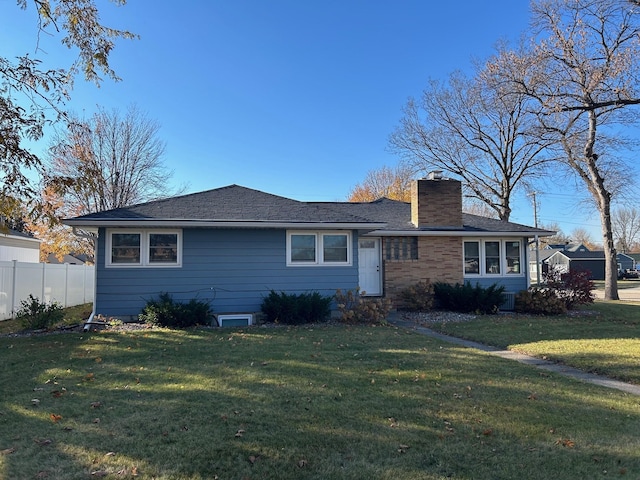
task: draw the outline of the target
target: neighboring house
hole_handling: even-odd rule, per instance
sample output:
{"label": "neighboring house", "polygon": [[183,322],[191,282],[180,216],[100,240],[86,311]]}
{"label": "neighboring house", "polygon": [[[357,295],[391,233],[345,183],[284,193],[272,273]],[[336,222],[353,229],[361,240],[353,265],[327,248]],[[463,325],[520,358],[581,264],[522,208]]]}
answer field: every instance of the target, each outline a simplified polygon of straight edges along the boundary
{"label": "neighboring house", "polygon": [[66,224],[98,232],[96,259],[97,275],[95,313],[127,319],[138,315],[147,301],[166,291],[181,302],[194,298],[210,300],[214,313],[259,312],[263,299],[271,291],[297,293],[317,291],[324,295],[334,295],[337,289],[352,290],[359,286],[367,295],[388,297],[401,307],[400,291],[422,280],[461,283],[467,280],[485,287],[497,283],[514,293],[529,286],[527,241],[530,237],[554,235],[550,231],[462,213],[461,182],[434,176],[414,182],[410,204],[384,198],[368,203],[329,202],[302,202],[235,185],[64,220]]}
{"label": "neighboring house", "polygon": [[618,253],[617,256],[618,271],[632,270],[635,269],[636,262],[634,258],[629,254],[622,253]]}
{"label": "neighboring house", "polygon": [[15,260],[20,262],[39,263],[40,248],[41,240],[35,238],[27,234],[14,230],[0,230],[0,261],[11,261]]}
{"label": "neighboring house", "polygon": [[595,280],[603,280],[605,277],[605,256],[603,251],[587,252],[575,252],[563,250],[555,252],[548,258],[545,261],[549,269],[553,269],[561,273],[565,273],[571,271],[575,272],[584,271],[590,272],[590,279]]}
{"label": "neighboring house", "polygon": [[640,253],[629,253],[625,255],[627,255],[631,257],[634,261],[634,265],[633,268],[636,269],[638,268],[638,264],[640,263]]}
{"label": "neighboring house", "polygon": [[87,261],[85,255],[78,255],[78,256],[71,254],[67,254],[63,255],[62,259],[58,258],[56,254],[50,253],[47,257],[46,263],[55,264],[61,264],[84,265]]}
{"label": "neighboring house", "polygon": [[[543,262],[547,265],[544,266],[545,271],[552,268],[562,273],[570,271],[586,271],[590,272],[590,279],[595,280],[605,280],[605,256],[604,251],[574,251],[562,250],[553,253]],[[618,265],[618,270],[623,269],[632,269],[634,264],[633,258],[626,254],[619,253],[616,258]]]}
{"label": "neighboring house", "polygon": [[544,274],[547,273],[549,264],[547,263],[547,259],[557,252],[561,251],[578,252],[589,252],[589,249],[582,243],[575,244],[569,243],[564,243],[562,244],[550,244],[539,250],[538,249],[537,256],[535,250],[531,253],[531,257],[529,263],[530,281],[535,284],[538,280],[538,274],[540,278],[541,283],[544,278]]}

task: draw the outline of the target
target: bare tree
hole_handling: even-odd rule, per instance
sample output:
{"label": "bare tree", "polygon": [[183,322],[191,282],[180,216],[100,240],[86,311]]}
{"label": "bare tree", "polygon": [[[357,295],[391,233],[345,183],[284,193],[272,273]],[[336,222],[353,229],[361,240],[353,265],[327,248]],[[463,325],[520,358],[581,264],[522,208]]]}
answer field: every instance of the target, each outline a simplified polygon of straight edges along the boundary
{"label": "bare tree", "polygon": [[64,192],[67,208],[77,215],[117,208],[167,196],[177,193],[167,189],[172,172],[166,169],[162,161],[165,145],[158,137],[159,125],[135,107],[130,107],[123,116],[118,110],[107,111],[100,109],[89,121],[72,121],[66,132],[58,136],[51,149],[49,184]]}
{"label": "bare tree", "polygon": [[590,232],[586,229],[582,227],[579,227],[572,230],[570,236],[572,243],[582,244],[590,250],[597,250],[598,246],[594,240]]}
{"label": "bare tree", "polygon": [[612,223],[613,233],[617,248],[623,253],[640,251],[640,209],[633,207],[627,208],[618,208],[612,212]]}
{"label": "bare tree", "polygon": [[405,165],[399,165],[394,169],[384,166],[377,170],[369,171],[365,179],[362,183],[356,185],[351,191],[348,198],[348,202],[369,202],[384,197],[395,200],[409,202],[411,199],[411,182],[413,178],[413,173],[412,169]]}
{"label": "bare tree", "polygon": [[605,299],[618,299],[616,254],[611,217],[611,199],[617,188],[612,145],[606,135],[611,133],[615,125],[628,125],[637,121],[637,113],[626,107],[640,103],[640,30],[638,26],[639,9],[626,0],[537,0],[532,3],[536,44],[530,55],[505,54],[499,67],[510,75],[517,95],[525,93],[537,101],[538,117],[545,136],[556,143],[562,153],[564,162],[584,184],[600,214],[605,256]]}
{"label": "bare tree", "polygon": [[541,247],[544,247],[552,245],[564,245],[570,243],[571,238],[563,232],[559,224],[557,223],[548,223],[550,224],[539,225],[542,229],[550,231],[554,231],[557,233],[555,235],[546,237],[540,237],[540,243]]}
{"label": "bare tree", "polygon": [[[45,125],[65,120],[64,103],[69,99],[75,73],[82,72],[87,80],[97,83],[101,82],[101,74],[114,79],[118,78],[108,62],[117,38],[136,38],[134,34],[127,31],[110,28],[101,23],[95,0],[17,0],[17,6],[24,10],[31,4],[37,14],[38,21],[34,32],[34,55],[25,54],[14,59],[0,57],[0,215],[8,216],[13,199],[36,205],[40,194],[32,181],[32,172],[41,173],[43,167],[41,159],[25,146],[25,140],[35,141],[42,138]],[[43,33],[50,35],[64,34],[60,41],[67,47],[77,47],[78,54],[67,69],[57,66],[44,66],[42,61],[38,58],[39,50],[38,40]],[[116,0],[116,4],[125,4],[127,0]],[[30,209],[25,213],[33,214]],[[1,19],[6,22],[12,19]]]}
{"label": "bare tree", "polygon": [[412,99],[407,103],[400,125],[390,137],[391,148],[402,156],[405,161],[417,171],[442,170],[462,179],[466,195],[482,202],[494,210],[500,219],[508,221],[512,210],[511,199],[515,189],[524,186],[541,168],[548,159],[544,151],[547,143],[536,134],[536,118],[530,112],[526,103],[531,100],[525,95],[505,94],[501,80],[488,65],[479,70],[473,80],[458,72],[451,75],[446,83],[431,81],[419,103]]}

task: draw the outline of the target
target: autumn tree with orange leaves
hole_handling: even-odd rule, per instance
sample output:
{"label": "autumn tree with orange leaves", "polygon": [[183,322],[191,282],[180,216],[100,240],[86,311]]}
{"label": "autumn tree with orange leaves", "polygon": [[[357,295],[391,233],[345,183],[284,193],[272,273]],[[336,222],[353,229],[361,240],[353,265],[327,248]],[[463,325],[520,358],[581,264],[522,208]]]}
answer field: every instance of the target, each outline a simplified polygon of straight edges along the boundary
{"label": "autumn tree with orange leaves", "polygon": [[394,169],[384,166],[377,170],[372,170],[368,172],[363,182],[356,185],[351,191],[348,197],[348,202],[370,202],[378,199],[384,197],[394,200],[409,202],[411,198],[411,183],[413,176],[412,170],[408,166],[400,165]]}

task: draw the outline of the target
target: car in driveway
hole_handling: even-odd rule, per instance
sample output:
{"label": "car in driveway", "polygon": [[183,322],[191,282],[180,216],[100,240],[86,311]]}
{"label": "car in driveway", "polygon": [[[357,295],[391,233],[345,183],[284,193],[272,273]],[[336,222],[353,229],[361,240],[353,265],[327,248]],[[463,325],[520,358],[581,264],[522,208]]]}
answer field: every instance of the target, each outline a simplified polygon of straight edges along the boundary
{"label": "car in driveway", "polygon": [[640,274],[638,270],[632,269],[626,269],[624,270],[620,270],[618,274],[618,279],[636,279],[640,278]]}

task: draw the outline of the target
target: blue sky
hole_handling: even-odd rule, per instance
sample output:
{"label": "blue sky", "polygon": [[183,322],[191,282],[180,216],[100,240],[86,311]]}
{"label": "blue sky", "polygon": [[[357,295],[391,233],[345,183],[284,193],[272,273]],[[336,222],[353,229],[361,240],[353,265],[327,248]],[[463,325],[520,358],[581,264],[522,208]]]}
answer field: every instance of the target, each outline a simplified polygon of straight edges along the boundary
{"label": "blue sky", "polygon": [[[487,59],[498,39],[517,40],[529,22],[528,2],[524,0],[429,2],[422,0],[280,0],[186,1],[134,1],[123,7],[98,0],[105,24],[139,33],[141,40],[118,42],[110,61],[123,82],[105,81],[99,89],[78,79],[69,107],[79,114],[91,115],[98,105],[123,111],[133,103],[161,125],[160,136],[167,144],[165,164],[174,171],[175,186],[186,183],[190,193],[235,183],[299,200],[345,200],[351,188],[363,180],[369,170],[395,165],[399,159],[387,151],[388,137],[400,120],[406,99],[419,96],[429,78],[446,78],[454,69],[469,70],[474,59]],[[542,223],[558,222],[565,233],[584,226],[600,240],[598,216],[576,207],[573,192],[539,192],[539,218]],[[5,56],[35,51],[36,24],[33,9],[23,12],[16,7],[15,0],[0,0],[0,18],[4,19],[0,33],[0,52]],[[66,66],[73,53],[58,45],[59,38],[40,38],[41,56],[50,66]],[[516,200],[512,221],[533,225],[533,210],[530,199],[521,194]],[[34,148],[43,152],[48,142],[44,140]]]}

